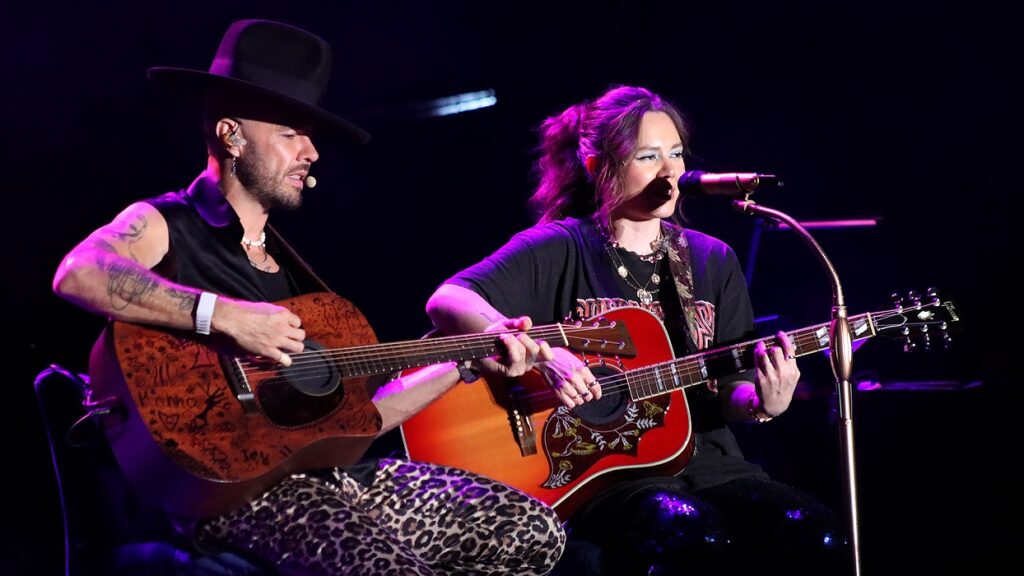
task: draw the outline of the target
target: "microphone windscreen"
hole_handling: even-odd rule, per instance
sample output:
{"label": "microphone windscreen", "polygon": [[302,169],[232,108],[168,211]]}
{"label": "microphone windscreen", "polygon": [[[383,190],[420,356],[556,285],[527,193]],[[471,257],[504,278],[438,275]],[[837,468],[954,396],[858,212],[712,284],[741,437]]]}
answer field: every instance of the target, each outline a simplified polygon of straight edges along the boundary
{"label": "microphone windscreen", "polygon": [[678,187],[681,195],[691,196],[701,196],[705,195],[702,185],[701,179],[705,172],[703,171],[696,170],[684,172],[680,177],[678,183]]}

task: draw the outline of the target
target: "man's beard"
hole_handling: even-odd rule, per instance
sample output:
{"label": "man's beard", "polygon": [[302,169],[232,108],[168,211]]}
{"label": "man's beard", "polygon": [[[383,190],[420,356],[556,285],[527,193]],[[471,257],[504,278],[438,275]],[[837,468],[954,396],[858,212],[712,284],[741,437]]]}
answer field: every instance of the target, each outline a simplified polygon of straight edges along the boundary
{"label": "man's beard", "polygon": [[302,197],[301,193],[291,194],[280,189],[285,184],[277,180],[275,176],[267,169],[262,161],[262,155],[258,152],[253,152],[250,147],[250,153],[241,155],[235,159],[234,173],[236,178],[257,201],[268,210],[273,208],[296,209],[300,207],[302,202]]}

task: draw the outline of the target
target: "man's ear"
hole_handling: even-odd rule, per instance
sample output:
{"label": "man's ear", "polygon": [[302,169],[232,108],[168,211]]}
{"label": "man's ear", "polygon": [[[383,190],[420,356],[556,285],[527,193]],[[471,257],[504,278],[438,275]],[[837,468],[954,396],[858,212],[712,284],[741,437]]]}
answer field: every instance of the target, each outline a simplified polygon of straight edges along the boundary
{"label": "man's ear", "polygon": [[226,151],[231,155],[235,157],[240,156],[240,150],[247,142],[240,132],[240,126],[239,122],[230,118],[222,118],[216,125],[215,129],[218,140],[224,145]]}
{"label": "man's ear", "polygon": [[598,164],[597,156],[591,155],[587,156],[584,162],[584,166],[588,176],[592,179],[595,175],[597,170]]}

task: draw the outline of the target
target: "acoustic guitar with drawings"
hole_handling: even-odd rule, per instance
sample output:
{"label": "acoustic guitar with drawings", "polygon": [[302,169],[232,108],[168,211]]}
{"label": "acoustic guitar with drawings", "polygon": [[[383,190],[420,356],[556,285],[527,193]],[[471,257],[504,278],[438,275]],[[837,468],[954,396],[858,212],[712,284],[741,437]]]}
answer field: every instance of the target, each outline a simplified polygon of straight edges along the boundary
{"label": "acoustic guitar with drawings", "polygon": [[[94,347],[90,363],[92,413],[100,414],[108,440],[121,467],[138,490],[172,514],[193,517],[215,516],[237,508],[291,472],[357,463],[381,429],[381,418],[373,403],[367,379],[414,367],[493,356],[504,350],[495,332],[380,344],[363,314],[347,300],[331,293],[314,293],[278,302],[301,317],[307,335],[305,352],[292,355],[293,364],[286,368],[256,357],[224,353],[224,343],[212,337],[115,321],[109,325]],[[612,351],[625,357],[636,353],[627,331],[611,319],[582,326],[557,324],[532,328],[529,336],[582,352]]]}

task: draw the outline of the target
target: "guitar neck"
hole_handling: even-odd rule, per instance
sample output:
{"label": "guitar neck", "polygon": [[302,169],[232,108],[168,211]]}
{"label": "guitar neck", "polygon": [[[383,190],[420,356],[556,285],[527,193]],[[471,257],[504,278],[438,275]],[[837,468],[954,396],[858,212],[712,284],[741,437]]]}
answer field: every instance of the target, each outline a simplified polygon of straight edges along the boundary
{"label": "guitar neck", "polygon": [[[497,333],[481,333],[466,335],[425,339],[384,344],[378,344],[316,352],[311,354],[328,354],[344,376],[366,376],[391,373],[401,370],[447,362],[458,362],[498,355],[504,350]],[[556,324],[537,327],[524,333],[536,340],[545,340],[552,346],[568,346],[572,334],[582,328]]]}
{"label": "guitar neck", "polygon": [[[754,352],[758,343],[763,342],[767,348],[779,345],[778,338],[771,336],[726,347],[705,351],[675,360],[625,372],[624,375],[633,400],[641,400],[739,373],[754,368]],[[796,356],[803,356],[822,351],[829,347],[829,322],[786,333],[794,344]],[[871,314],[866,313],[849,318],[852,335],[856,342],[877,335]]]}

